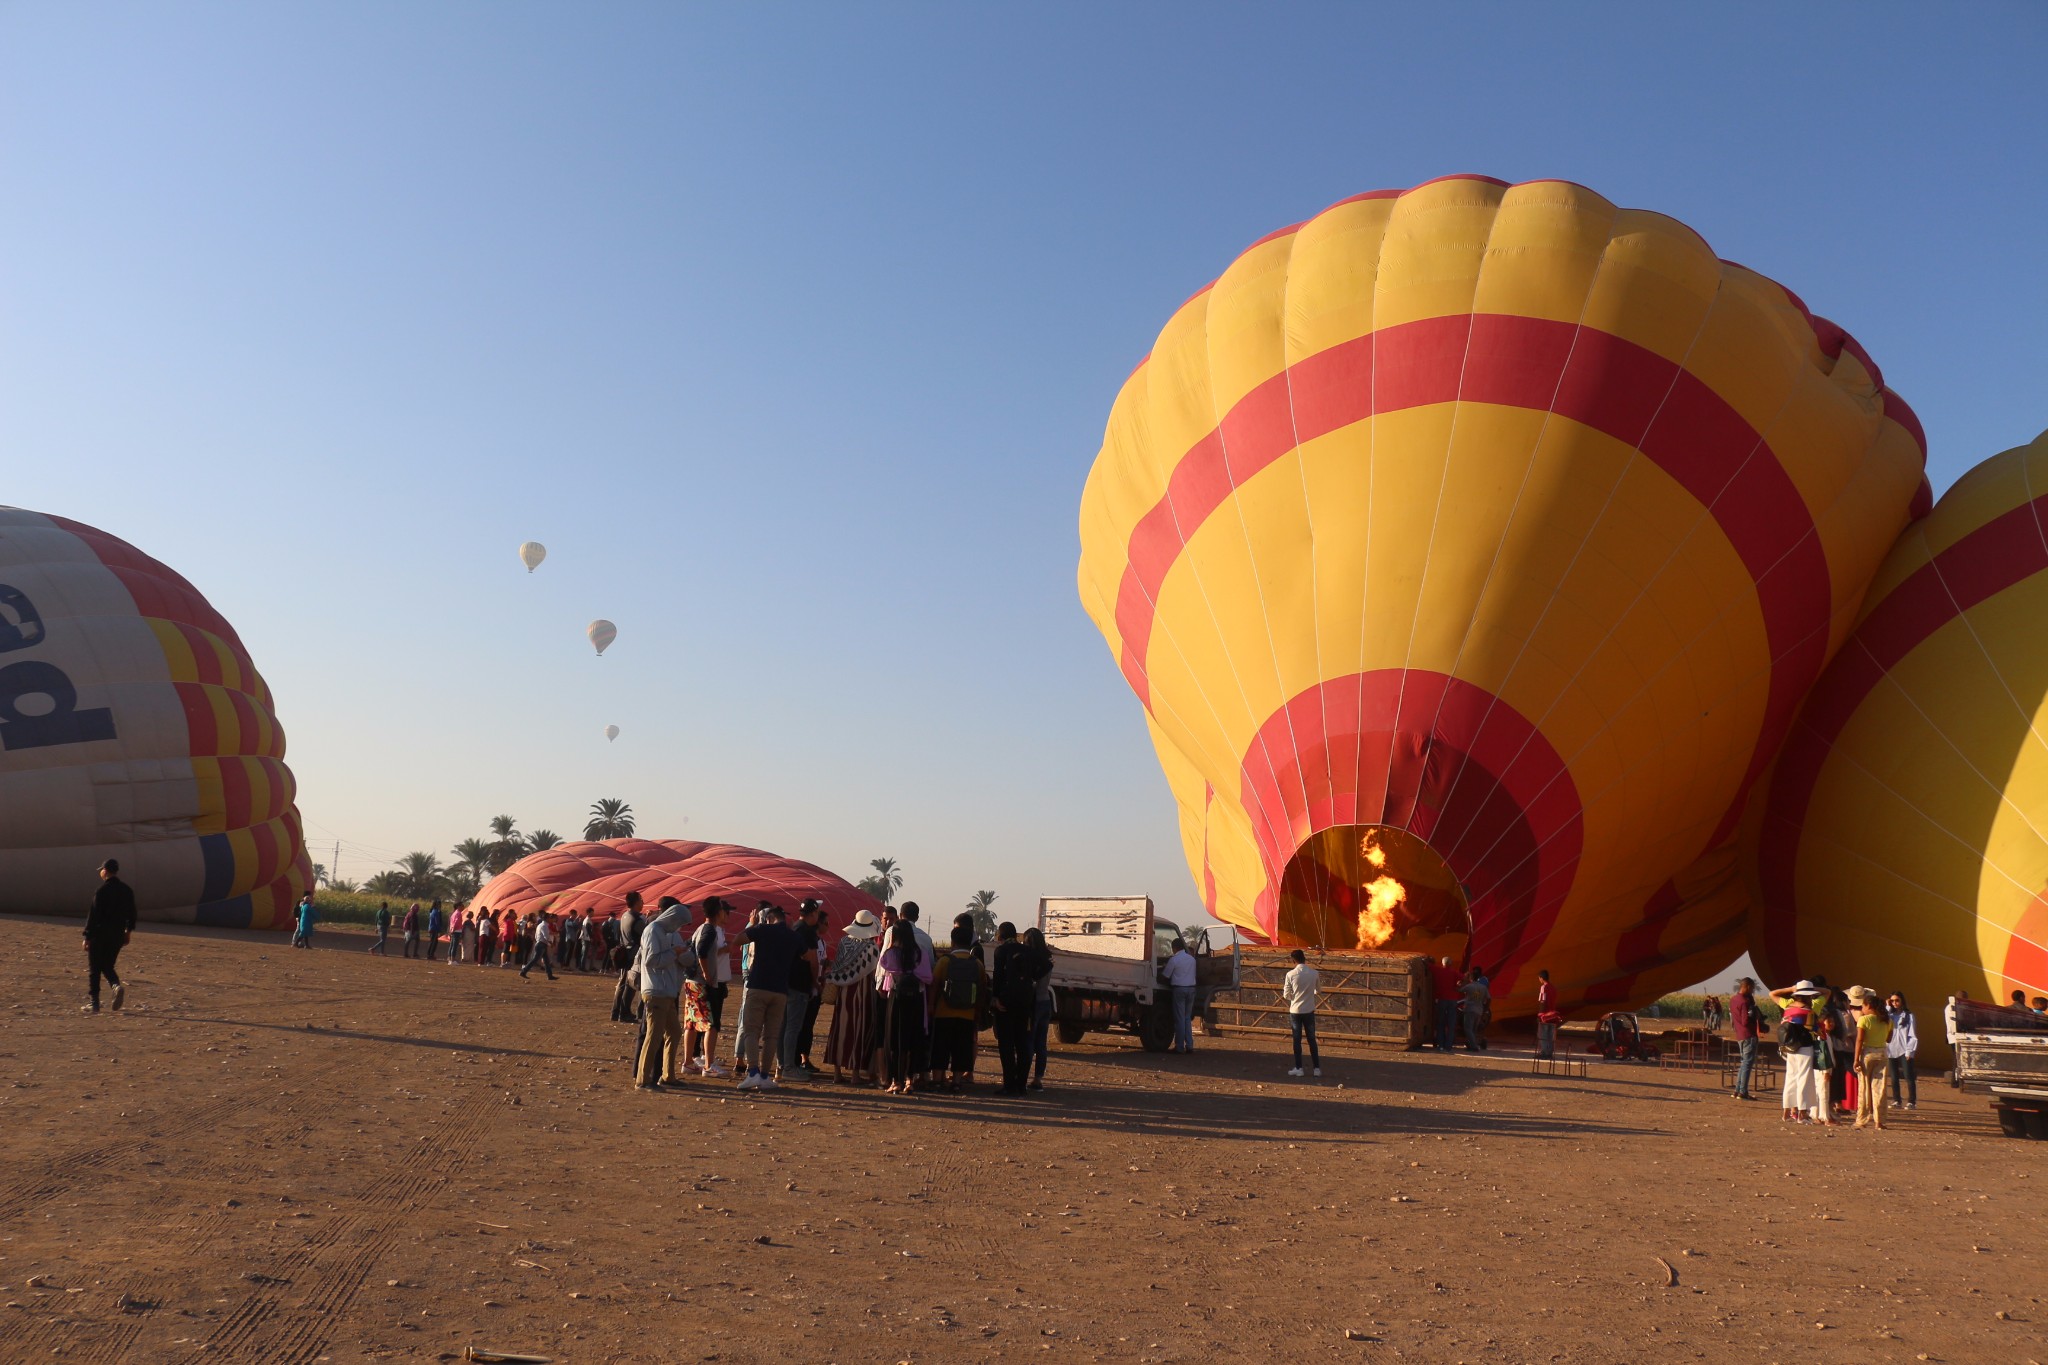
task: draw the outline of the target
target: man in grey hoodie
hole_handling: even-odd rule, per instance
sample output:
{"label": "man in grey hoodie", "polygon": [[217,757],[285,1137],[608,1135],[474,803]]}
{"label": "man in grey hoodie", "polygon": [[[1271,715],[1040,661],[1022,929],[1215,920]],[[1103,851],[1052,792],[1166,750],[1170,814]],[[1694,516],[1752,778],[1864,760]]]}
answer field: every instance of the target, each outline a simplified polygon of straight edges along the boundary
{"label": "man in grey hoodie", "polygon": [[681,1085],[677,1056],[681,1035],[679,1008],[684,966],[679,957],[686,950],[683,932],[688,922],[688,907],[679,903],[668,903],[643,933],[633,968],[645,1007],[645,1038],[639,1055],[636,1082],[638,1089],[653,1090],[664,1084]]}

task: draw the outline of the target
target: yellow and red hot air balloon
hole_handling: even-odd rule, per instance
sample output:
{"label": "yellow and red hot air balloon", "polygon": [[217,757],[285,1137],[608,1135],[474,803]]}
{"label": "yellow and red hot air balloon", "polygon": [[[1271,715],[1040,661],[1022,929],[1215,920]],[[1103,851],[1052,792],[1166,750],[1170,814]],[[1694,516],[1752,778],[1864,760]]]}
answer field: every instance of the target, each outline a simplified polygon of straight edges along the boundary
{"label": "yellow and red hot air balloon", "polygon": [[178,574],[115,537],[59,517],[0,506],[0,912],[83,914],[100,860],[116,856],[146,919],[258,928],[283,923],[312,878],[270,693],[231,626]]}
{"label": "yellow and red hot air balloon", "polygon": [[1256,244],[1176,313],[1117,398],[1081,502],[1079,592],[1140,702],[1180,810],[1185,850],[1203,902],[1215,915],[1274,942],[1470,948],[1511,1014],[1531,1009],[1535,967],[1549,967],[1569,1004],[1642,999],[1701,978],[1738,955],[1746,905],[1733,849],[1738,815],[1924,486],[1918,424],[1856,343],[1771,280],[1719,259],[1690,228],[1565,183],[1456,178],[1351,199]]}
{"label": "yellow and red hot air balloon", "polygon": [[[1775,985],[1820,970],[1833,983],[1905,991],[1927,1020],[1930,1008],[1958,990],[2002,1002],[2013,989],[2048,996],[2048,611],[2048,432],[2030,444],[1996,455],[1966,474],[1902,537],[1879,572],[1856,628],[1811,694],[1773,772],[1750,854],[1758,892],[1751,940],[1757,964]],[[1940,1049],[1939,1031],[1922,1023],[1922,1039]]]}

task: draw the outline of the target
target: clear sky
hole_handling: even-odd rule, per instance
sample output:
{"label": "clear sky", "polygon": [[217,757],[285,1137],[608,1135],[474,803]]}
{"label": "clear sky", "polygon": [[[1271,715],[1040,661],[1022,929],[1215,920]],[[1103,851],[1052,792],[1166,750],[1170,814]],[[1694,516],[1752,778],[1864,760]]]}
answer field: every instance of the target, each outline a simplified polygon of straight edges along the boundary
{"label": "clear sky", "polygon": [[[1935,484],[2048,426],[2048,6],[521,4],[516,3],[0,6],[0,501],[79,518],[125,537],[188,575],[237,626],[276,693],[316,857],[360,878],[411,847],[442,851],[501,811],[572,836],[596,797],[630,800],[647,835],[732,840],[804,856],[855,878],[881,853],[904,864],[907,894],[949,912],[980,887],[1021,915],[1041,893],[1147,892],[1185,914],[1195,900],[1140,712],[1075,598],[1076,504],[1114,393],[1173,309],[1252,241],[1350,194],[1456,172],[1577,179],[1622,204],[1670,212],[1854,332],[1926,422]],[[596,660],[582,629],[600,615],[620,624],[618,644]],[[514,553],[530,537],[551,555],[529,578]]]}

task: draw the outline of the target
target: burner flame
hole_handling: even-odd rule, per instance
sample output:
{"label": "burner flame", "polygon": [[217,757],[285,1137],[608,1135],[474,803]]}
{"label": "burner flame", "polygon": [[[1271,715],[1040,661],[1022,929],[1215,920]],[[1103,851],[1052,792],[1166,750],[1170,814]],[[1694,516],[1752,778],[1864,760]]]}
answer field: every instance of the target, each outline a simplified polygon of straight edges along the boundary
{"label": "burner flame", "polygon": [[1392,938],[1395,927],[1394,913],[1407,901],[1407,892],[1402,883],[1387,872],[1388,855],[1380,845],[1380,831],[1374,830],[1365,834],[1361,842],[1361,853],[1367,865],[1379,875],[1361,888],[1363,902],[1357,916],[1357,948],[1363,950],[1380,948]]}

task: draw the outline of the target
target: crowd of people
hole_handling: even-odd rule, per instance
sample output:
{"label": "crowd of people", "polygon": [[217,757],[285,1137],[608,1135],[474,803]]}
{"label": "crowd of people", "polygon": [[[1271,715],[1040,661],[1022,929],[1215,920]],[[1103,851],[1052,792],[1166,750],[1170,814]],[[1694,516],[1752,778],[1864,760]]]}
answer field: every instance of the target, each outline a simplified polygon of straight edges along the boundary
{"label": "crowd of people", "polygon": [[[1776,1024],[1778,1052],[1783,1066],[1781,1113],[1784,1121],[1832,1126],[1842,1121],[1883,1130],[1889,1110],[1916,1110],[1918,1025],[1907,997],[1899,991],[1885,995],[1860,985],[1837,991],[1822,975],[1768,992],[1783,1011]],[[1773,1027],[1757,996],[1757,982],[1744,976],[1728,1002],[1727,1016],[1738,1054],[1732,1098],[1753,1101],[1752,1079],[1758,1054]]]}
{"label": "crowd of people", "polygon": [[[581,973],[616,973],[619,968],[613,959],[621,941],[620,916],[603,915],[596,909],[571,909],[560,914],[496,912],[485,906],[447,911],[437,897],[425,909],[416,901],[395,912],[388,901],[380,904],[374,918],[375,937],[365,952],[388,957],[390,936],[395,926],[402,939],[402,956],[455,965],[518,967],[523,978],[538,967],[552,981],[556,968]],[[311,947],[314,902],[310,895],[299,903],[293,947]]]}
{"label": "crowd of people", "polygon": [[[621,978],[612,1017],[642,1029],[634,1081],[645,1091],[735,1077],[741,1090],[771,1090],[787,1079],[812,1079],[828,1066],[835,1081],[906,1096],[921,1091],[964,1093],[974,1086],[982,1031],[993,1030],[1004,1095],[1023,1095],[1043,1088],[1052,1010],[1050,953],[1039,931],[999,925],[993,953],[985,959],[970,914],[957,916],[942,948],[923,927],[916,902],[857,912],[827,959],[823,937],[824,913],[818,901],[804,900],[791,925],[786,908],[762,901],[743,927],[732,923],[732,908],[715,896],[696,907],[664,896],[651,921],[643,921],[639,898],[632,894],[619,921]],[[736,1033],[726,1054],[719,1049],[734,980],[740,987]],[[835,1006],[821,1055],[817,1051],[816,1020],[829,995]]]}

